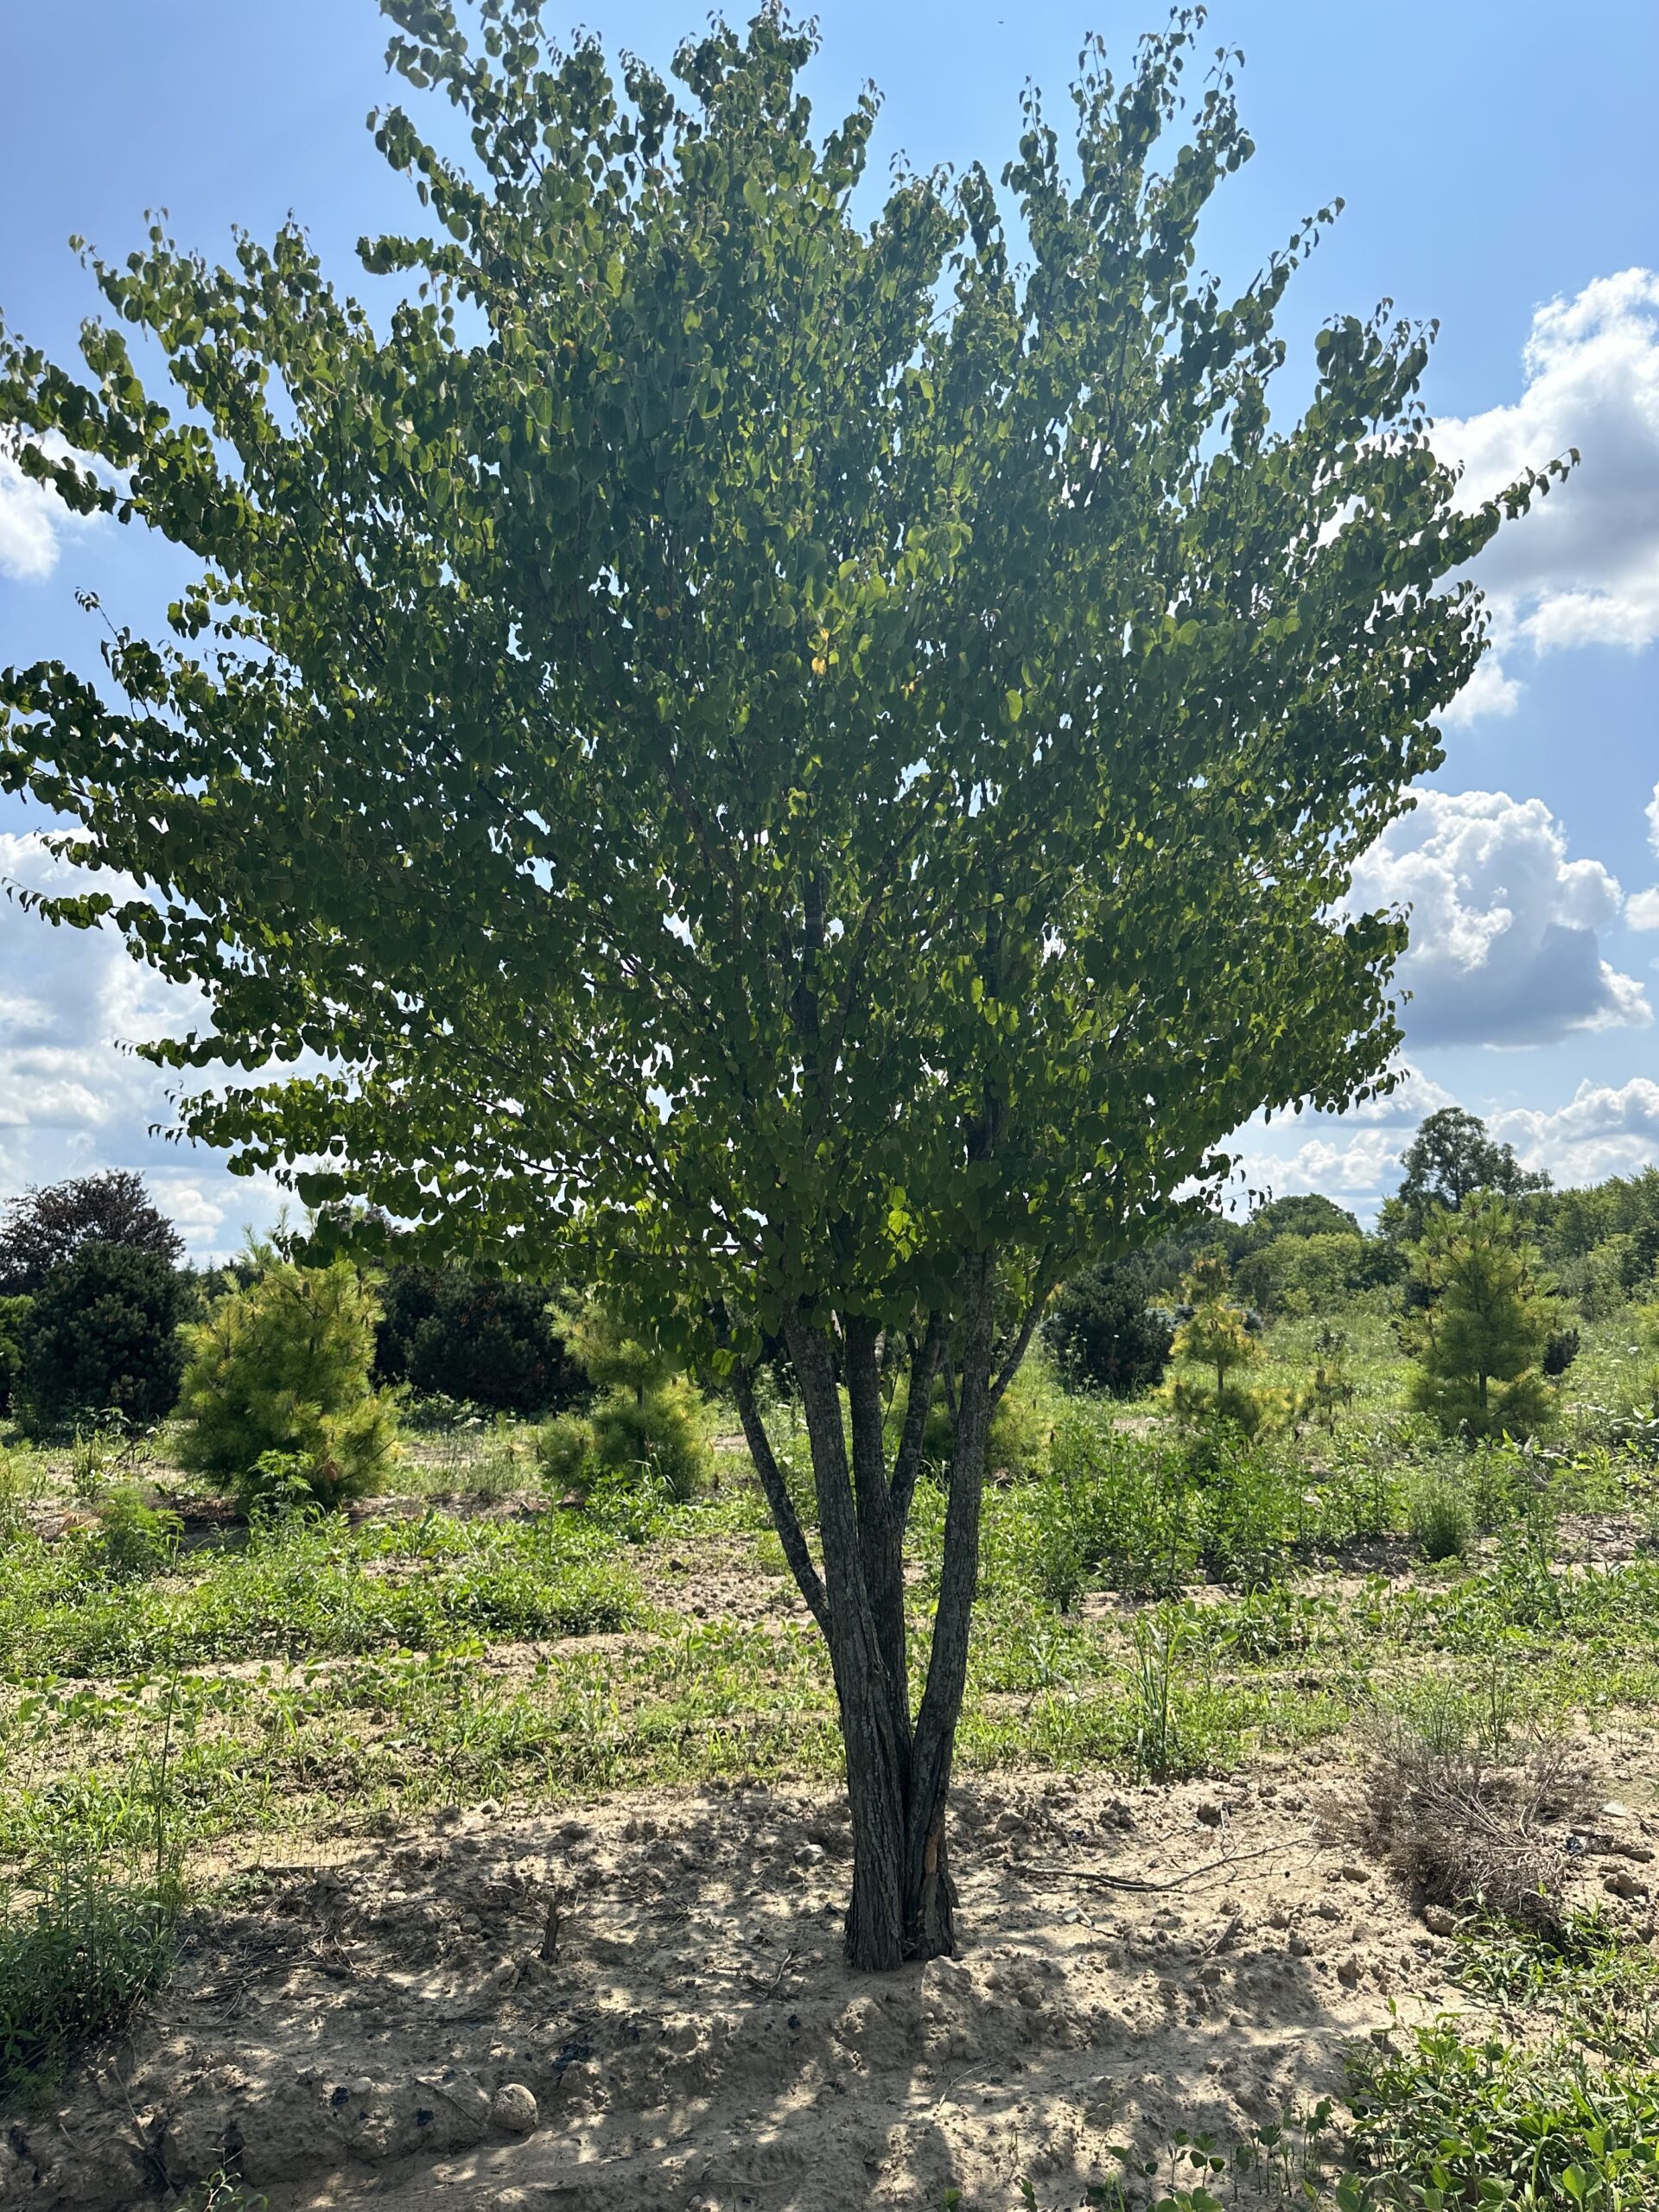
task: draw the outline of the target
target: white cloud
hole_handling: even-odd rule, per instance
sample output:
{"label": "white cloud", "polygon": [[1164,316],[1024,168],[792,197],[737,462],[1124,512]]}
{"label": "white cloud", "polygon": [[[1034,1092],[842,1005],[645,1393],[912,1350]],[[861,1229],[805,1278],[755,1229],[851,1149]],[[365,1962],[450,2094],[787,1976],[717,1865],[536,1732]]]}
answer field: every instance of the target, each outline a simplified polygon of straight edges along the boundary
{"label": "white cloud", "polygon": [[1344,1142],[1317,1137],[1307,1139],[1294,1154],[1284,1159],[1260,1158],[1254,1170],[1280,1195],[1313,1191],[1346,1195],[1376,1193],[1397,1162],[1403,1135],[1371,1128]]}
{"label": "white cloud", "polygon": [[[53,489],[25,475],[14,455],[0,448],[0,575],[19,582],[43,581],[56,569],[63,535],[83,529],[99,518],[82,518],[66,506]],[[50,442],[54,452],[68,451],[60,439]]]}
{"label": "white cloud", "polygon": [[[1659,1163],[1659,1080],[1637,1076],[1617,1086],[1584,1080],[1567,1103],[1555,1109],[1510,1107],[1485,1110],[1484,1120],[1491,1135],[1514,1146],[1523,1166],[1548,1170],[1559,1186],[1585,1185]],[[1368,1127],[1350,1136],[1344,1132],[1350,1117],[1318,1116],[1309,1135],[1283,1149],[1287,1124],[1252,1125],[1239,1136],[1244,1179],[1251,1189],[1280,1195],[1317,1191],[1349,1206],[1364,1221],[1373,1217],[1382,1197],[1398,1185],[1402,1154],[1414,1132],[1414,1122],[1392,1128]],[[1479,1099],[1454,1102],[1439,1085],[1428,1084],[1412,1099],[1421,1116],[1448,1103],[1463,1103],[1479,1112]]]}
{"label": "white cloud", "polygon": [[[122,1043],[156,1036],[199,1020],[200,1001],[133,961],[113,935],[53,927],[10,899],[0,899],[0,1198],[26,1185],[118,1165],[138,1167],[200,1259],[222,1255],[237,1246],[244,1223],[270,1224],[284,1195],[264,1179],[232,1179],[214,1155],[176,1149],[148,1134],[152,1124],[172,1124],[164,1073],[121,1047]],[[76,873],[50,855],[38,835],[0,833],[0,881],[39,889],[70,887]],[[118,882],[105,876],[98,887],[118,891]]]}
{"label": "white cloud", "polygon": [[1611,1174],[1631,1173],[1659,1159],[1659,1083],[1639,1076],[1618,1087],[1581,1082],[1571,1102],[1554,1112],[1522,1109],[1507,1109],[1491,1116],[1488,1125],[1494,1135],[1513,1144],[1526,1166],[1548,1168],[1560,1184],[1591,1184]]}
{"label": "white cloud", "polygon": [[1505,674],[1497,652],[1490,649],[1478,664],[1475,674],[1440,715],[1440,723],[1444,727],[1463,728],[1484,716],[1509,716],[1516,712],[1525,687],[1520,681]]}
{"label": "white cloud", "polygon": [[1339,1120],[1350,1123],[1373,1124],[1380,1123],[1415,1125],[1427,1115],[1455,1103],[1452,1094],[1410,1063],[1403,1063],[1399,1069],[1402,1079],[1390,1093],[1348,1108]]}
{"label": "white cloud", "polygon": [[[1627,901],[1624,918],[1627,925],[1636,931],[1659,930],[1659,887],[1633,893]],[[1650,802],[1645,810],[1649,829],[1649,842],[1656,852],[1659,852],[1659,783],[1656,783]]]}
{"label": "white cloud", "polygon": [[1596,860],[1568,860],[1564,836],[1541,800],[1516,801],[1503,792],[1422,792],[1414,810],[1392,825],[1356,868],[1353,899],[1361,907],[1409,906],[1412,939],[1397,978],[1414,995],[1403,1019],[1414,1047],[1445,1043],[1526,1046],[1556,1040],[1571,1031],[1648,1022],[1652,1014],[1641,984],[1601,958],[1599,934],[1618,918],[1624,900],[1618,880]]}
{"label": "white cloud", "polygon": [[1465,464],[1465,496],[1471,503],[1498,490],[1524,470],[1578,448],[1580,464],[1521,521],[1503,527],[1475,567],[1491,606],[1496,647],[1446,719],[1464,722],[1480,714],[1512,712],[1519,686],[1497,655],[1522,643],[1541,652],[1596,643],[1639,650],[1659,636],[1659,273],[1631,269],[1591,283],[1572,300],[1555,299],[1536,311],[1523,355],[1525,385],[1519,401],[1435,426],[1436,447]]}

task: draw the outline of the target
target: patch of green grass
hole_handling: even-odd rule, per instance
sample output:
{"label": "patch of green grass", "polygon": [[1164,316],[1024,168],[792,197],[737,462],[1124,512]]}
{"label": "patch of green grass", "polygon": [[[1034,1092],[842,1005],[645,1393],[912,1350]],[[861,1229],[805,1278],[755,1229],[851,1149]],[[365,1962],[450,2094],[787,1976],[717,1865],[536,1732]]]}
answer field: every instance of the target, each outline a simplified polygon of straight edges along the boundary
{"label": "patch of green grass", "polygon": [[478,1638],[527,1639],[622,1630],[645,1618],[637,1584],[615,1555],[615,1541],[599,1525],[550,1515],[528,1522],[468,1522],[431,1511],[417,1521],[368,1521],[355,1528],[336,1518],[291,1518],[251,1534],[245,1546],[203,1548],[179,1561],[181,1573],[134,1584],[107,1537],[85,1532],[54,1545],[18,1530],[7,1543],[0,1592],[0,1669],[13,1675],[121,1675],[158,1666],[270,1656],[323,1656],[408,1648],[442,1649]]}
{"label": "patch of green grass", "polygon": [[0,1894],[0,2099],[33,2103],[51,2094],[80,2049],[125,2024],[146,1998],[165,1980],[173,1962],[182,1894],[175,1879],[147,1880],[113,1873],[91,1858],[60,1865],[47,1878],[43,1890],[18,1898]]}

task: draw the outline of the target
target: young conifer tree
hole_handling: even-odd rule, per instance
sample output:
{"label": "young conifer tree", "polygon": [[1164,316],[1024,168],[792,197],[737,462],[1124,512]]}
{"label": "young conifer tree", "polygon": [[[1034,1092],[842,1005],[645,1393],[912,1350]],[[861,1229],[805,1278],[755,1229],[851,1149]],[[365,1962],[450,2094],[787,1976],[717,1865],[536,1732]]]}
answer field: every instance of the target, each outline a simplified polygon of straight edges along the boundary
{"label": "young conifer tree", "polygon": [[1172,1359],[1191,1371],[1174,1377],[1168,1389],[1169,1402],[1179,1419],[1189,1423],[1225,1422],[1253,1436],[1279,1408],[1274,1394],[1253,1390],[1240,1377],[1262,1358],[1262,1346],[1249,1325],[1248,1312],[1231,1300],[1229,1270],[1220,1255],[1205,1255],[1195,1262],[1183,1285],[1183,1300],[1192,1309],[1177,1332],[1171,1350]]}
{"label": "young conifer tree", "polygon": [[1487,1192],[1465,1199],[1458,1211],[1433,1213],[1414,1257],[1414,1275],[1427,1300],[1414,1313],[1413,1332],[1418,1363],[1410,1382],[1411,1403],[1433,1414],[1446,1432],[1480,1439],[1503,1433],[1524,1437],[1548,1423],[1555,1400],[1539,1368],[1556,1314],[1549,1284],[1539,1269],[1522,1224],[1503,1197]]}

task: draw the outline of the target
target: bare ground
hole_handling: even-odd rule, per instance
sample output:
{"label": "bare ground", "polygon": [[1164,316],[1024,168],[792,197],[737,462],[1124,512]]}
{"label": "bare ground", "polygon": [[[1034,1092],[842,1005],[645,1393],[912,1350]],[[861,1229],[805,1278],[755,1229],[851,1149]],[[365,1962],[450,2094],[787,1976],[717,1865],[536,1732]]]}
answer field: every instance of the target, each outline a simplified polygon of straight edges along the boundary
{"label": "bare ground", "polygon": [[[972,2208],[1012,2206],[1023,2174],[1046,2206],[1071,2205],[1116,2169],[1108,2146],[1131,2142],[1154,2155],[1178,2126],[1232,2137],[1340,2088],[1344,2048],[1369,2031],[1456,2003],[1444,1977],[1448,1948],[1383,1875],[1321,1837],[1322,1764],[1223,1784],[1126,1790],[1098,1778],[977,1782],[961,1791],[956,1833],[964,1955],[878,1980],[849,1974],[838,1953],[849,1845],[839,1802],[801,1789],[643,1794],[569,1816],[515,1817],[490,1806],[337,1862],[270,1869],[248,1910],[193,1921],[179,1976],[131,2036],[77,2077],[56,2113],[14,2126],[0,2154],[0,2205],[98,2212],[165,2200],[225,2166],[283,2212],[373,2203],[410,2212],[542,2205],[568,2212],[852,2212],[852,2207],[938,2207],[953,2185]],[[1617,1779],[1634,1807],[1651,1802],[1649,1783],[1625,1760]],[[1641,1925],[1649,1907],[1634,1898],[1613,1907]],[[1633,1810],[1632,1835],[1659,1826]]]}

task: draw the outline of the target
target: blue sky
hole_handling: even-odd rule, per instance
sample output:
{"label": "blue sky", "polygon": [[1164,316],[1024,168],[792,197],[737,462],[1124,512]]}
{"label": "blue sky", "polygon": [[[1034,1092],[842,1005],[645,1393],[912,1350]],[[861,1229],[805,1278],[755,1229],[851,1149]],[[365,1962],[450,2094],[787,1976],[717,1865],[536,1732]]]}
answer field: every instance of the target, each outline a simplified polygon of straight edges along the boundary
{"label": "blue sky", "polygon": [[[1659,11],[1649,0],[1237,0],[1211,9],[1210,32],[1246,53],[1241,96],[1259,155],[1217,202],[1205,256],[1224,275],[1247,275],[1302,215],[1340,194],[1348,207],[1294,289],[1286,327],[1294,353],[1332,311],[1368,311],[1381,296],[1441,325],[1428,399],[1478,488],[1573,444],[1585,456],[1578,476],[1488,556],[1498,647],[1447,728],[1448,760],[1416,811],[1367,862],[1362,890],[1414,903],[1406,1046],[1414,1077],[1376,1119],[1307,1117],[1240,1137],[1252,1183],[1321,1188],[1370,1212],[1420,1111],[1451,1098],[1489,1116],[1531,1161],[1582,1181],[1659,1156],[1659,195],[1653,191],[1651,87],[1659,79]],[[363,117],[388,94],[382,19],[367,0],[38,0],[0,11],[5,188],[0,194],[0,311],[8,327],[64,356],[94,297],[65,239],[76,231],[112,257],[141,240],[146,208],[165,207],[179,240],[221,257],[235,223],[267,236],[292,210],[346,283],[357,237],[405,221],[408,194],[374,155]],[[47,929],[10,906],[0,911],[0,1191],[115,1161],[144,1167],[201,1254],[227,1249],[277,1198],[149,1133],[168,1112],[151,1071],[118,1048],[175,1017],[168,995],[113,948]],[[886,101],[877,160],[1001,163],[1014,148],[1023,84],[1039,84],[1059,122],[1080,39],[1097,29],[1125,60],[1156,7],[982,0],[822,0],[823,50],[810,84],[823,118],[874,79]],[[179,575],[168,552],[112,524],[70,524],[0,463],[0,664],[53,654],[86,664],[97,641],[72,594],[94,589],[115,620],[150,623]],[[592,0],[580,17],[605,41],[662,61],[703,11],[652,0]],[[40,881],[39,818],[0,800],[0,876]]]}

